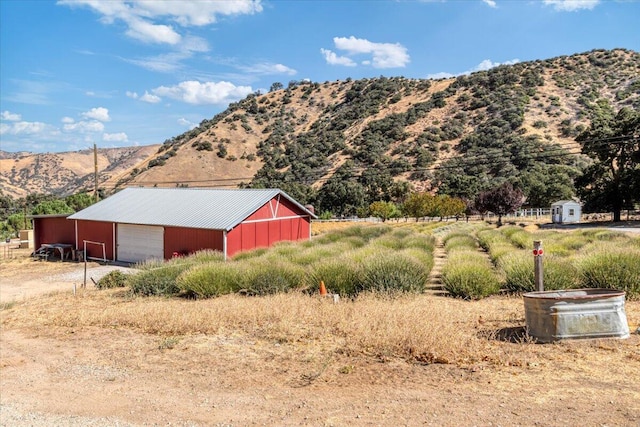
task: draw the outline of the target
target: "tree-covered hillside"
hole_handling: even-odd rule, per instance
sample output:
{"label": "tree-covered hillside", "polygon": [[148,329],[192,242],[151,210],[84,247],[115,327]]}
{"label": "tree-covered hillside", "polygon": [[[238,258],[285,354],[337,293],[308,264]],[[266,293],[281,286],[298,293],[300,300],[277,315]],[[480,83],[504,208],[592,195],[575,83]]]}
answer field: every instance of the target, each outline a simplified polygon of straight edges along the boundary
{"label": "tree-covered hillside", "polygon": [[279,187],[304,203],[314,204],[319,212],[329,211],[337,215],[352,215],[376,201],[402,202],[411,191],[429,191],[469,200],[507,181],[522,190],[526,198],[524,206],[545,207],[555,200],[570,198],[576,194],[574,183],[592,163],[591,157],[581,154],[581,145],[574,139],[605,113],[625,108],[640,110],[640,53],[618,48],[611,51],[597,50],[581,54],[515,64],[445,80],[421,80],[399,77],[325,82],[291,81],[288,85],[274,84],[268,94],[257,93],[229,106],[227,110],[186,133],[166,141],[156,156],[119,179],[118,185],[222,186]]}

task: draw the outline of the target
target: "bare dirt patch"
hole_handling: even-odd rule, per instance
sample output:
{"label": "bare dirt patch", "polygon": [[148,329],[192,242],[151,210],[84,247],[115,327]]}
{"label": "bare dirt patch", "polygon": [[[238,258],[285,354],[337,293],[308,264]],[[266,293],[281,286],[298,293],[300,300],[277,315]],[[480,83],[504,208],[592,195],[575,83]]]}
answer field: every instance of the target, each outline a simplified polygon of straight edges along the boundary
{"label": "bare dirt patch", "polygon": [[[73,292],[74,285],[79,288],[84,282],[84,265],[75,262],[43,261],[30,257],[31,249],[16,249],[11,252],[12,258],[7,257],[0,259],[0,304],[10,303],[23,300],[27,298],[56,291],[62,291]],[[122,267],[108,265],[104,266],[91,261],[87,266],[87,282],[93,287],[92,279],[96,281],[113,269],[129,270]]]}
{"label": "bare dirt patch", "polygon": [[[254,298],[231,297],[205,301],[129,298],[123,290],[98,291],[90,287],[74,296],[68,291],[51,295],[29,296],[3,307],[0,359],[0,424],[21,426],[58,425],[337,425],[634,425],[640,424],[640,336],[636,334],[626,340],[593,340],[541,345],[522,340],[523,312],[521,299],[500,297],[470,303],[436,296],[411,297],[394,302],[366,299],[334,305],[301,295]],[[28,263],[27,282],[43,284],[48,276],[72,273],[74,268],[50,263]],[[633,331],[640,322],[640,301],[627,301],[627,316]],[[440,352],[428,358],[427,348]],[[495,339],[508,336],[509,330],[514,341]],[[21,275],[8,276],[17,284]]]}

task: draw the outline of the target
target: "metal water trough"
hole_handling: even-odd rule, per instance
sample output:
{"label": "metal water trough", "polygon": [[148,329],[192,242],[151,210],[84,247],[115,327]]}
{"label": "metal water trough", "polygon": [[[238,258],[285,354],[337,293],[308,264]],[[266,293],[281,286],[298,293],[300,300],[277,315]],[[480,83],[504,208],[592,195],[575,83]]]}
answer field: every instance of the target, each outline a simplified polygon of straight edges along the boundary
{"label": "metal water trough", "polygon": [[625,310],[625,292],[611,289],[575,289],[571,290],[542,291],[523,293],[526,325],[528,333],[542,343],[551,342],[566,339],[595,338],[629,338],[629,330]]}

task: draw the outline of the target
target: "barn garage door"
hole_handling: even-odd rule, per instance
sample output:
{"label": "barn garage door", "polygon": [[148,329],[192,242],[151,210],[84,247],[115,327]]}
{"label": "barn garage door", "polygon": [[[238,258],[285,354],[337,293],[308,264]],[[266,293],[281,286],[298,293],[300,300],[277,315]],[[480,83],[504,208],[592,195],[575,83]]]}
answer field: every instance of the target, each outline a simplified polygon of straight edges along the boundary
{"label": "barn garage door", "polygon": [[153,258],[164,259],[164,227],[124,224],[118,224],[117,229],[117,257],[119,261],[130,262],[137,262]]}

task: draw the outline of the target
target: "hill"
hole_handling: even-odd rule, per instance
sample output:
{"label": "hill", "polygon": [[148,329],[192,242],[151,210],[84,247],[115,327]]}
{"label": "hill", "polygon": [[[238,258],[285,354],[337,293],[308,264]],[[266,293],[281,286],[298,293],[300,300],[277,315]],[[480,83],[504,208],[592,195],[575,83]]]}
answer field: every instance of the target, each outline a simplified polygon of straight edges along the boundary
{"label": "hill", "polygon": [[[550,202],[575,195],[574,181],[590,161],[582,155],[574,138],[600,115],[625,106],[640,109],[640,53],[624,49],[603,50],[503,66],[450,79],[430,80],[399,77],[324,82],[292,81],[286,86],[275,82],[268,94],[254,93],[187,132],[167,140],[160,146],[142,148],[123,156],[103,154],[100,186],[109,193],[127,186],[256,187],[280,187],[301,202],[314,204],[318,211],[329,211],[338,215],[352,215],[375,200],[401,201],[409,190],[436,192],[471,199],[479,192],[511,180],[525,191],[528,206],[548,206]],[[11,160],[0,154],[2,165],[2,189],[11,194],[27,191],[69,192],[87,185],[93,166],[91,154],[79,152],[75,161],[65,161],[56,153],[32,158],[21,154]]]}
{"label": "hill", "polygon": [[[94,154],[92,149],[79,151],[60,153],[48,153],[36,154],[24,152],[12,153],[0,151],[0,188],[6,195],[16,198],[23,197],[30,193],[43,193],[63,196],[94,188]],[[146,159],[157,151],[158,145],[153,146],[99,149],[97,155],[99,178],[100,182],[104,183],[114,175],[118,175]]]}
{"label": "hill", "polygon": [[190,131],[164,142],[157,155],[110,183],[116,188],[128,185],[281,187],[304,203],[315,203],[320,209],[339,214],[349,214],[375,200],[400,200],[409,189],[436,191],[469,199],[481,191],[510,178],[526,190],[529,205],[544,206],[551,200],[574,195],[573,181],[587,161],[579,155],[580,146],[574,141],[576,135],[588,126],[592,118],[609,108],[617,110],[623,106],[640,107],[640,54],[624,49],[602,50],[499,67],[451,79],[421,80],[400,77],[324,82],[292,81],[285,87],[276,83],[268,94],[253,93]]}

